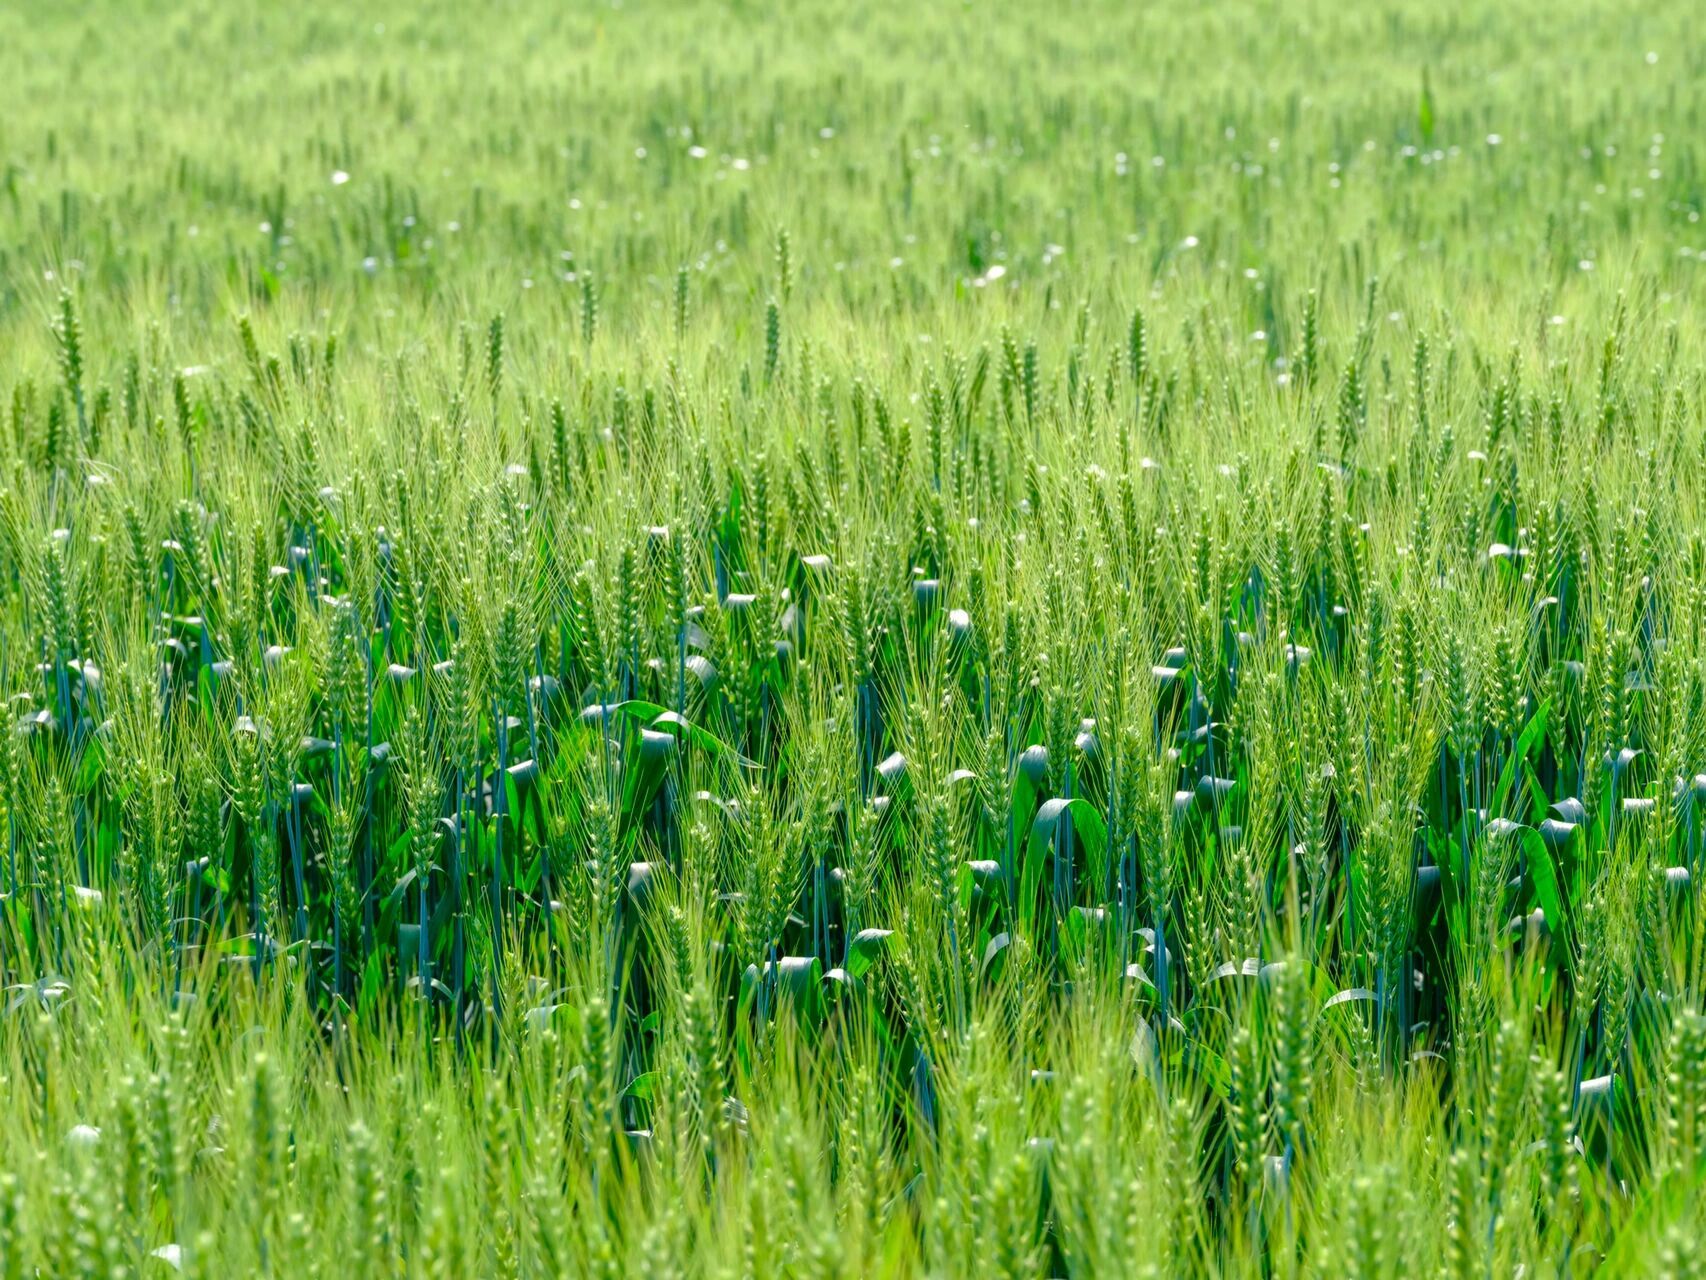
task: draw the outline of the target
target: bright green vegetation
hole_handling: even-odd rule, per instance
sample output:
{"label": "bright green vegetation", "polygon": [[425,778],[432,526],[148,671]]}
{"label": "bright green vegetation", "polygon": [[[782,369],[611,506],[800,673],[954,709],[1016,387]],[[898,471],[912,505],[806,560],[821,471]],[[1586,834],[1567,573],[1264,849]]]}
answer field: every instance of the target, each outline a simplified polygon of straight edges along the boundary
{"label": "bright green vegetation", "polygon": [[1706,306],[1706,64],[1682,6],[1263,3],[1132,5],[432,5],[382,14],[316,0],[291,7],[15,4],[0,12],[0,680],[13,730],[0,738],[0,1276],[1010,1275],[1698,1275],[1706,1174]]}

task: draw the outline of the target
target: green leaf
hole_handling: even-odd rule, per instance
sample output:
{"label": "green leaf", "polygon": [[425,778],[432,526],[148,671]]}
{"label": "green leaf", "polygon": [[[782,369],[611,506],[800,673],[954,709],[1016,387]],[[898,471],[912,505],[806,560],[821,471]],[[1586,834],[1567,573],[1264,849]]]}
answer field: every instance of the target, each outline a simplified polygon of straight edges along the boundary
{"label": "green leaf", "polygon": [[845,968],[850,978],[858,978],[870,970],[887,946],[887,941],[892,934],[892,930],[868,928],[862,930],[855,936],[849,949]]}
{"label": "green leaf", "polygon": [[660,1082],[660,1073],[656,1071],[649,1071],[637,1075],[622,1093],[621,1097],[647,1101],[651,1099]]}
{"label": "green leaf", "polygon": [[685,735],[694,746],[717,758],[729,760],[745,768],[759,768],[757,762],[744,757],[737,750],[708,731],[661,705],[640,699],[632,699],[610,707],[611,712],[635,720],[656,731]]}
{"label": "green leaf", "polygon": [[1320,1011],[1323,1015],[1330,1010],[1356,1001],[1376,1001],[1376,993],[1369,989],[1357,987],[1341,990],[1332,995],[1323,1004]]}
{"label": "green leaf", "polygon": [[1035,902],[1049,851],[1054,847],[1063,819],[1069,817],[1074,834],[1084,846],[1087,857],[1099,858],[1106,849],[1106,829],[1102,815],[1084,798],[1057,798],[1046,801],[1039,809],[1032,823],[1026,851],[1019,898],[1021,920],[1027,927],[1034,922]]}
{"label": "green leaf", "polygon": [[1549,702],[1542,703],[1518,736],[1509,755],[1504,764],[1486,811],[1489,818],[1507,817],[1506,805],[1528,754],[1543,737],[1549,712]]}
{"label": "green leaf", "polygon": [[1567,970],[1570,962],[1570,949],[1565,942],[1569,923],[1559,876],[1550,851],[1538,831],[1528,827],[1521,834],[1529,875],[1533,883],[1535,901],[1544,913],[1551,937],[1553,962],[1561,970]]}

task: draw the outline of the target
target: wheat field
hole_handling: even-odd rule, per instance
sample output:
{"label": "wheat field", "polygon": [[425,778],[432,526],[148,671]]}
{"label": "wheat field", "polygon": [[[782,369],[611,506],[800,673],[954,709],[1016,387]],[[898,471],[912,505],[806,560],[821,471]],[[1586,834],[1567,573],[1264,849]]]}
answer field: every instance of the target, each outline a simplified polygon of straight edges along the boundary
{"label": "wheat field", "polygon": [[0,12],[0,1010],[0,1277],[1699,1276],[1706,1210],[1706,272],[1706,61],[1685,6],[1222,0],[1203,6],[674,3],[234,6],[25,0]]}

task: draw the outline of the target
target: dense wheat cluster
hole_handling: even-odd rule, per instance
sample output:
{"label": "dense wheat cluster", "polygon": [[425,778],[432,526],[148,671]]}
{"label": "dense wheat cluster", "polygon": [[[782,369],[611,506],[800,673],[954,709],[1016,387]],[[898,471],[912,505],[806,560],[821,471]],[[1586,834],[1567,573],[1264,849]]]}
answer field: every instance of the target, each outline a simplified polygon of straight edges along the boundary
{"label": "dense wheat cluster", "polygon": [[0,15],[0,1276],[1325,1276],[1698,1275],[1706,1188],[1706,225],[1706,65],[1681,6],[1260,3],[951,6],[661,3],[230,7],[26,2]]}

